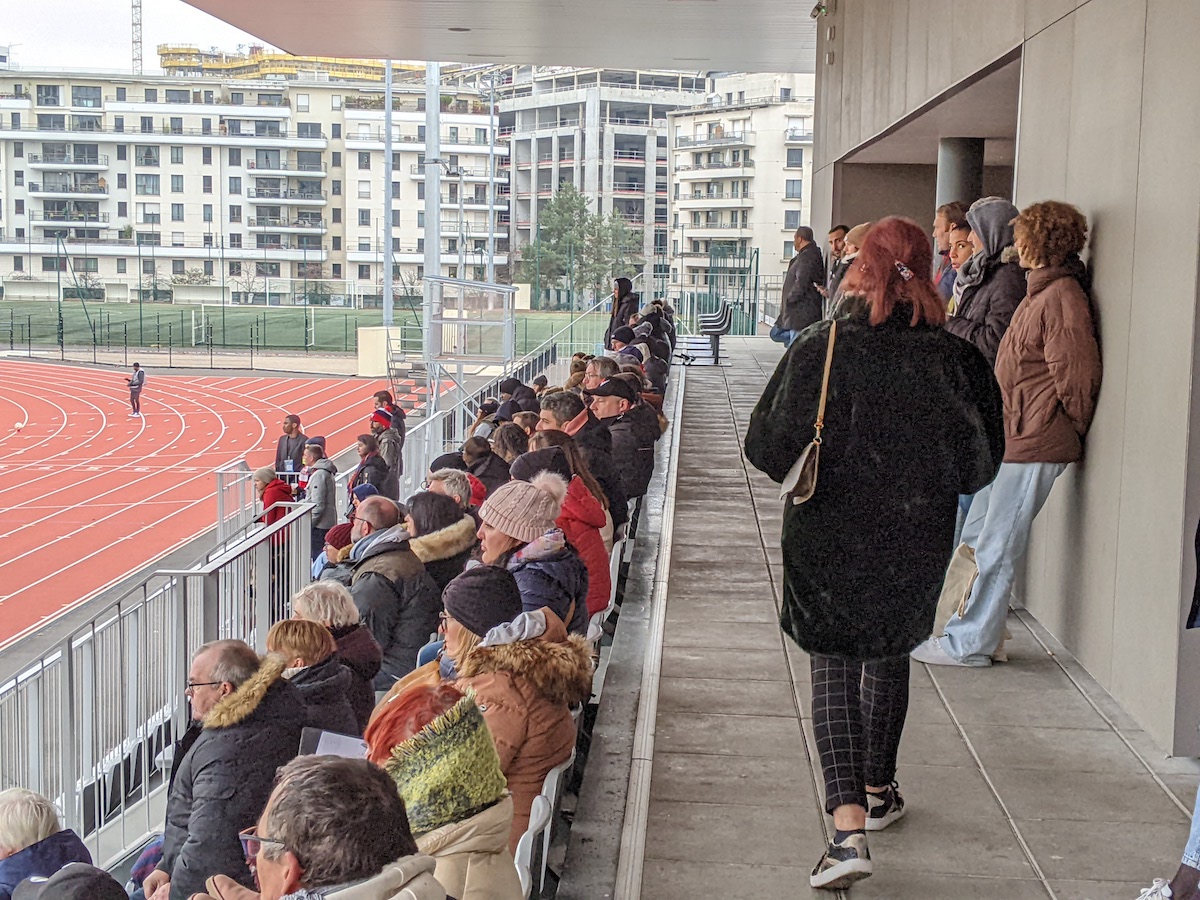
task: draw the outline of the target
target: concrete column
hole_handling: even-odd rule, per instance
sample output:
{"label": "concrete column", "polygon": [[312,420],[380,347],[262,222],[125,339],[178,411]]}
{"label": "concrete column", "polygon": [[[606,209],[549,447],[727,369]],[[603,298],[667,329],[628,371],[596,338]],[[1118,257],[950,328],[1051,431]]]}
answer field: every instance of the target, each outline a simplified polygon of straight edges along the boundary
{"label": "concrete column", "polygon": [[985,139],[956,137],[939,139],[936,184],[936,206],[959,200],[969,205],[982,195]]}

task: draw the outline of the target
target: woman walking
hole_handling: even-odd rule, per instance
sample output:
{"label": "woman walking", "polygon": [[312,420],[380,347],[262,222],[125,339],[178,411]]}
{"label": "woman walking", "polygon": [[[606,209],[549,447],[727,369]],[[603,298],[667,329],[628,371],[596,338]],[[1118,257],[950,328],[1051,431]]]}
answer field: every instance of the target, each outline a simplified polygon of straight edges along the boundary
{"label": "woman walking", "polygon": [[751,463],[782,483],[810,440],[809,427],[817,422],[827,355],[833,346],[815,490],[806,502],[786,501],[782,537],[784,564],[783,630],[811,655],[814,727],[826,783],[826,806],[836,833],[811,876],[812,887],[840,890],[873,872],[865,832],[884,828],[904,815],[905,806],[895,781],[897,755],[909,700],[909,654],[932,630],[941,581],[951,552],[958,495],[977,491],[994,479],[1004,447],[1000,396],[989,363],[975,347],[944,332],[945,306],[929,278],[933,257],[926,234],[913,220],[892,217],[875,224],[843,283],[844,292],[864,298],[855,315],[810,327],[786,352],[752,415],[744,447]]}

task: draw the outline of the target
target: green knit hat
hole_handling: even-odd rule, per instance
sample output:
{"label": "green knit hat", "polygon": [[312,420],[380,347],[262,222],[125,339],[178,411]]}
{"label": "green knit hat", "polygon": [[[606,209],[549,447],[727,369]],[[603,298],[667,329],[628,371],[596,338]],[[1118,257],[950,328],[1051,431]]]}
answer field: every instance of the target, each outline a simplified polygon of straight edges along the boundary
{"label": "green knit hat", "polygon": [[384,768],[395,781],[405,803],[412,834],[419,837],[445,825],[463,820],[500,800],[507,790],[507,783],[490,732],[472,692],[408,740],[394,748]]}

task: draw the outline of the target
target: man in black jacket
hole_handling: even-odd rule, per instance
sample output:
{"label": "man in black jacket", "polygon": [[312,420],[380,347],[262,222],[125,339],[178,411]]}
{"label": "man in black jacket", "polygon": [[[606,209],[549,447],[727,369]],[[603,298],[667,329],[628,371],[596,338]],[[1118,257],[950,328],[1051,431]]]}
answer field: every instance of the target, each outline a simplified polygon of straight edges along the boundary
{"label": "man in black jacket", "polygon": [[592,473],[608,500],[614,528],[618,529],[628,521],[628,499],[622,478],[614,462],[612,437],[607,427],[588,409],[578,395],[564,390],[545,396],[542,401],[537,430],[560,430],[574,437]]}
{"label": "man in black jacket", "polygon": [[399,523],[399,509],[395,503],[383,497],[370,497],[360,503],[351,533],[353,544],[350,556],[353,565],[350,590],[362,621],[382,648],[382,668],[375,681],[376,690],[385,690],[415,668],[418,651],[438,629],[442,603],[436,585],[409,546],[409,535]]}
{"label": "man in black jacket", "polygon": [[800,226],[794,236],[795,254],[789,264],[782,289],[780,314],[772,330],[772,337],[789,346],[798,334],[809,326],[822,319],[823,301],[821,293],[825,280],[825,274],[820,249],[815,243],[812,229],[806,226]]}
{"label": "man in black jacket", "polygon": [[174,773],[168,796],[162,860],[142,885],[148,898],[167,883],[171,900],[184,900],[204,891],[206,878],[223,873],[249,888],[255,885],[241,848],[238,832],[256,820],[271,792],[276,770],[297,754],[306,712],[298,690],[282,677],[284,661],[270,657],[261,661],[252,648],[238,640],[222,640],[199,647],[189,669],[187,690],[193,719],[201,724],[201,731],[181,758],[174,761]]}
{"label": "man in black jacket", "polygon": [[639,403],[638,390],[626,376],[617,375],[585,393],[593,399],[592,411],[609,430],[611,436],[613,460],[621,477],[628,498],[641,497],[646,493],[654,468],[654,444],[661,434],[656,414],[648,407]]}

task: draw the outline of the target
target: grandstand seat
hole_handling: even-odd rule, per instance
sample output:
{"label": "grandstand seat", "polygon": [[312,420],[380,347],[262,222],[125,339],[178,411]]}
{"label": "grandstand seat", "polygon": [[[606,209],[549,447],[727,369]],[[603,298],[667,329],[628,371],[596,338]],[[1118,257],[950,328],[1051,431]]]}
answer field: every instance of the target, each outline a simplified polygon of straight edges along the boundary
{"label": "grandstand seat", "polygon": [[544,866],[544,844],[541,836],[548,831],[552,815],[549,803],[543,795],[534,798],[531,808],[529,823],[526,831],[519,840],[515,856],[515,863],[524,896],[527,900],[534,896],[534,886],[538,887],[537,896],[541,895],[541,880],[533,877],[535,873],[540,874]]}
{"label": "grandstand seat", "polygon": [[712,354],[712,365],[719,365],[719,355],[720,337],[729,334],[732,328],[733,318],[733,308],[729,303],[722,301],[720,313],[711,317],[705,316],[700,316],[700,333],[708,336],[711,342]]}
{"label": "grandstand seat", "polygon": [[602,610],[598,611],[590,617],[586,636],[588,641],[594,645],[603,637],[603,625],[614,608],[617,596],[620,567],[624,550],[624,541],[616,541],[613,546],[610,556],[610,575],[611,583],[610,596],[606,607]]}
{"label": "grandstand seat", "polygon": [[539,884],[544,892],[547,865],[552,837],[554,820],[559,810],[561,801],[565,776],[570,772],[576,761],[576,751],[573,749],[568,760],[550,771],[544,781],[540,796],[546,800],[549,806],[551,816],[550,821],[544,831],[542,861]]}

